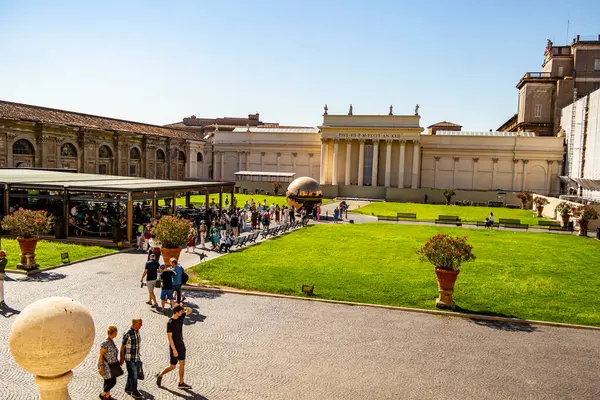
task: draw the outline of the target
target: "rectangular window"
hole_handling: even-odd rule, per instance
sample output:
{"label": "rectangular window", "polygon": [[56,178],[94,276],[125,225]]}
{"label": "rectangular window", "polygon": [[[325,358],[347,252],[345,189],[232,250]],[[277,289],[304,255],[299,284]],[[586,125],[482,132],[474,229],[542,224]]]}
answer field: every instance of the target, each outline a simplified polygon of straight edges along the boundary
{"label": "rectangular window", "polygon": [[600,58],[596,58],[598,59],[595,59],[594,66],[594,70],[596,71],[600,71]]}
{"label": "rectangular window", "polygon": [[99,171],[98,173],[103,175],[107,175],[107,165],[105,164],[99,164]]}
{"label": "rectangular window", "polygon": [[129,168],[129,176],[137,176],[137,166],[135,165],[130,165]]}
{"label": "rectangular window", "polygon": [[364,144],[364,152],[363,175],[363,183],[366,187],[372,185],[372,170],[373,154],[374,148],[373,144]]}
{"label": "rectangular window", "polygon": [[542,105],[540,104],[536,104],[535,107],[535,118],[541,118],[542,114]]}

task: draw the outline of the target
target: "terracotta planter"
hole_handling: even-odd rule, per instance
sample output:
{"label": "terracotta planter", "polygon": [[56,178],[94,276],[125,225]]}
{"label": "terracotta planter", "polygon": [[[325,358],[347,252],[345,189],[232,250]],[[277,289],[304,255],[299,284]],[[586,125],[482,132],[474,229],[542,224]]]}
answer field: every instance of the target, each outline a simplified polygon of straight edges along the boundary
{"label": "terracotta planter", "polygon": [[444,308],[453,309],[456,307],[455,303],[453,299],[454,285],[460,270],[448,271],[450,270],[445,270],[435,267],[435,271],[437,278],[438,283],[438,287],[440,295],[436,302],[436,307],[440,308]]}
{"label": "terracotta planter", "polygon": [[563,227],[566,229],[568,225],[568,223],[570,219],[570,215],[568,214],[565,214],[561,215],[561,216],[563,224]]}
{"label": "terracotta planter", "polygon": [[38,265],[35,260],[35,251],[37,243],[39,239],[38,237],[30,238],[22,238],[18,237],[17,240],[19,244],[21,250],[20,259],[20,263],[16,265],[18,269],[30,270],[38,268]]}
{"label": "terracotta planter", "polygon": [[182,249],[180,248],[167,248],[161,247],[161,252],[163,257],[163,261],[165,265],[170,265],[169,260],[172,258],[179,259],[180,253]]}
{"label": "terracotta planter", "polygon": [[542,217],[542,213],[544,208],[544,206],[537,206],[536,209],[537,211],[537,215],[538,217]]}
{"label": "terracotta planter", "polygon": [[580,228],[579,231],[579,236],[587,236],[588,228],[589,221],[581,220],[579,220],[578,223]]}

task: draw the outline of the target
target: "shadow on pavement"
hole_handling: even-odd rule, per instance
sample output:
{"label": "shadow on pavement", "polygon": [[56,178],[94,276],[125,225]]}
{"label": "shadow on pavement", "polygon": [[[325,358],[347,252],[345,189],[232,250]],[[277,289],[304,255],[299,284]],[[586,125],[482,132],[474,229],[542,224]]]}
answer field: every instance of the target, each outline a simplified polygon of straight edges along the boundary
{"label": "shadow on pavement", "polygon": [[187,326],[192,325],[198,322],[202,322],[206,319],[205,315],[200,314],[198,305],[189,302],[184,304],[185,307],[189,307],[192,311],[185,319],[183,323]]}
{"label": "shadow on pavement", "polygon": [[185,290],[185,286],[184,289],[184,294],[186,298],[203,299],[207,299],[209,300],[217,298],[221,296],[222,292],[205,291],[195,290]]}
{"label": "shadow on pavement", "polygon": [[161,389],[166,391],[170,393],[175,398],[179,398],[189,400],[208,400],[207,398],[191,390],[185,390],[186,393],[182,393],[174,391],[165,387],[161,387]]}
{"label": "shadow on pavement", "polygon": [[0,315],[1,315],[6,318],[9,318],[16,315],[20,314],[20,311],[13,308],[5,304],[1,309],[0,307]]}
{"label": "shadow on pavement", "polygon": [[[511,332],[533,332],[539,329],[535,326],[526,322],[516,322],[498,321],[475,318],[468,319],[473,323],[480,326],[485,326],[489,328],[499,330]],[[480,311],[476,311],[462,308],[458,306],[454,311],[469,314],[476,314],[485,316],[521,319],[513,315],[508,315],[500,313]]]}
{"label": "shadow on pavement", "polygon": [[33,275],[27,277],[26,279],[20,280],[20,282],[49,282],[63,279],[67,277],[67,275],[61,273],[51,272],[40,272],[40,273]]}

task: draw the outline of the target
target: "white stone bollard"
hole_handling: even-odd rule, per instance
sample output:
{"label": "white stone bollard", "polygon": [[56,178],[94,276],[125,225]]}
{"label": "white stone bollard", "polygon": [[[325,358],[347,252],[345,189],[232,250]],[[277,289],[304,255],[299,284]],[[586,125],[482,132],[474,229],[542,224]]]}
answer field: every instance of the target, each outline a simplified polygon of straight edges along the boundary
{"label": "white stone bollard", "polygon": [[40,390],[40,400],[70,400],[68,387],[73,375],[71,370],[81,363],[88,354],[93,344],[95,336],[95,327],[94,322],[87,308],[78,302],[64,297],[52,297],[39,300],[26,307],[17,317],[11,328],[9,336],[9,345],[11,353],[18,365],[28,372],[36,375],[35,382]]}

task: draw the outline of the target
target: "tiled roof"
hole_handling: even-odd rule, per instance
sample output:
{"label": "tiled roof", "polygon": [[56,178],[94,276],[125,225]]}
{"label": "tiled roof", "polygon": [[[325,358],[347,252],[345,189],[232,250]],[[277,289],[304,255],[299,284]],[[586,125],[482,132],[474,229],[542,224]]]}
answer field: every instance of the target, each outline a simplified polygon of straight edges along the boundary
{"label": "tiled roof", "polygon": [[0,101],[0,119],[29,121],[88,128],[117,131],[148,135],[153,135],[186,139],[193,139],[197,140],[201,139],[201,135],[191,132],[179,129],[117,119],[75,112],[30,105],[5,101]]}
{"label": "tiled roof", "polygon": [[457,127],[461,128],[463,126],[446,121],[442,121],[432,125],[428,126],[428,128],[435,127]]}

